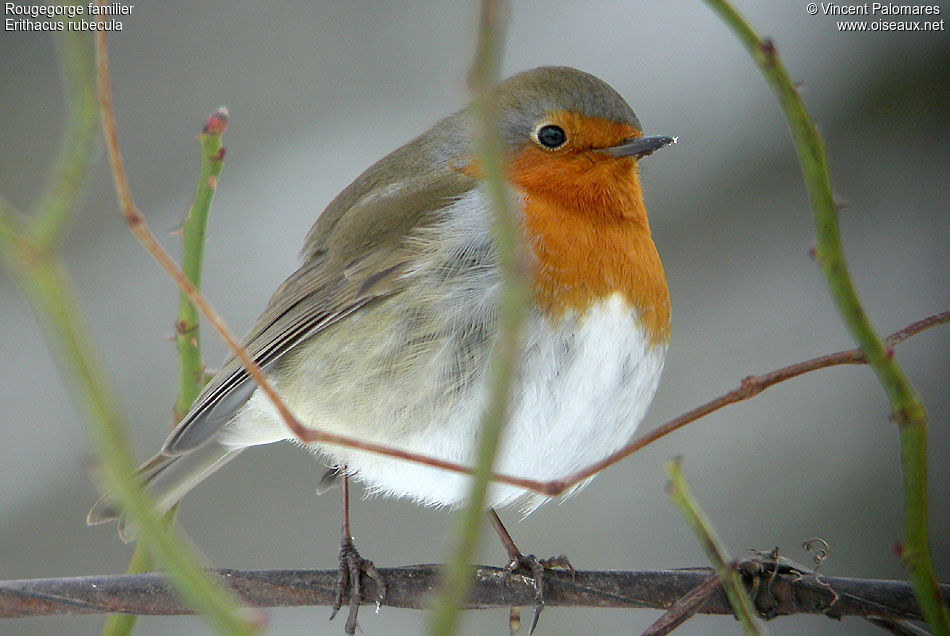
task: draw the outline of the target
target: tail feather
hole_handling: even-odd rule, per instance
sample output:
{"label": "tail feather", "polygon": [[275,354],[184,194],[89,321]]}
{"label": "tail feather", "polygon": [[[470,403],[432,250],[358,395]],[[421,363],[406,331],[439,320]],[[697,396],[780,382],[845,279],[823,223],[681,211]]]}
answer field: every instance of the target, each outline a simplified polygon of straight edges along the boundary
{"label": "tail feather", "polygon": [[[184,495],[228,461],[240,453],[241,449],[228,448],[212,441],[181,455],[169,456],[158,453],[139,467],[135,474],[153,497],[156,512],[164,513],[173,507]],[[87,516],[87,525],[95,525],[118,519],[119,536],[126,542],[135,537],[137,531],[127,520],[119,509],[113,493],[106,493],[92,508]]]}

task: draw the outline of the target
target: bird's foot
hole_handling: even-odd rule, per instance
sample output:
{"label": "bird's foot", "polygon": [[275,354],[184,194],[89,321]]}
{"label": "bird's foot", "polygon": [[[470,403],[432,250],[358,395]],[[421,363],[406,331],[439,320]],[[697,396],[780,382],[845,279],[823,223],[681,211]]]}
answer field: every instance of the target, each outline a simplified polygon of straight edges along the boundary
{"label": "bird's foot", "polygon": [[539,560],[533,555],[526,555],[519,553],[504,567],[504,582],[516,574],[524,574],[532,577],[535,601],[535,609],[529,634],[533,634],[538,623],[544,605],[543,584],[546,570],[559,569],[566,571],[574,578],[575,574],[575,569],[565,555]]}
{"label": "bird's foot", "polygon": [[379,610],[385,598],[386,592],[385,580],[375,567],[372,561],[363,559],[357,550],[351,538],[345,538],[341,543],[341,547],[339,555],[339,576],[337,584],[337,595],[332,607],[331,620],[335,617],[343,605],[344,599],[348,594],[349,602],[349,611],[344,630],[348,636],[353,636],[358,626],[357,617],[362,595],[362,588],[361,575],[365,572],[375,583],[378,591],[376,599],[376,610]]}

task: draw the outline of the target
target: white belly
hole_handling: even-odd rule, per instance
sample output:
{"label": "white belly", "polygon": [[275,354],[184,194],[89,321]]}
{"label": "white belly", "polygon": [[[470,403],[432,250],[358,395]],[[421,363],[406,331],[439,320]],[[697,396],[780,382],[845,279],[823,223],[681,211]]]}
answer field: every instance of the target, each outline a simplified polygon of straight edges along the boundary
{"label": "white belly", "polygon": [[[616,296],[595,307],[584,319],[565,318],[555,328],[539,317],[528,322],[520,381],[513,392],[512,407],[496,463],[497,472],[539,480],[555,479],[593,463],[624,445],[631,437],[645,413],[657,387],[667,346],[651,346],[625,302]],[[465,502],[468,477],[416,464],[348,449],[315,445],[310,448],[337,465],[347,465],[351,475],[366,485],[370,493],[409,498],[424,505],[455,507]],[[444,420],[399,441],[400,448],[470,465],[474,458],[483,403],[482,397],[461,401]],[[548,499],[513,487],[495,484],[489,492],[488,505],[495,508],[518,503],[526,514]]]}
{"label": "white belly", "polygon": [[[289,407],[305,425],[471,466],[473,462],[485,399],[490,341],[476,339],[469,349],[468,336],[495,327],[500,274],[493,262],[490,208],[480,191],[473,191],[443,223],[420,231],[414,239],[419,255],[404,299],[417,299],[408,307],[403,300],[369,306],[308,344],[309,352],[292,363],[293,370],[274,380]],[[498,455],[495,471],[538,480],[552,480],[591,464],[627,443],[641,420],[656,390],[667,346],[650,344],[632,309],[616,295],[591,308],[583,318],[569,316],[553,324],[535,312],[526,324],[520,378],[513,390],[510,416]],[[309,448],[335,466],[343,465],[373,493],[410,498],[425,505],[456,506],[466,501],[468,476],[340,447],[313,445]],[[235,448],[287,439],[289,431],[266,398],[258,390],[220,434],[218,442]],[[488,505],[495,507],[518,504],[528,512],[546,499],[516,488],[496,485],[489,490]],[[460,254],[478,262],[447,277],[445,264],[457,261]],[[432,334],[451,339],[435,343]]]}

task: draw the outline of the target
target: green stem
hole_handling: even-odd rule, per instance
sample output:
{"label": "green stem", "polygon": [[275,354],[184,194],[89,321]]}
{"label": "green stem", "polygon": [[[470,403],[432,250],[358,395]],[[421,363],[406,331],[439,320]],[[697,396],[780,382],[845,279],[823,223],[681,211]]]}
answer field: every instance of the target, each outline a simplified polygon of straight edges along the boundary
{"label": "green stem", "polygon": [[442,590],[431,615],[428,633],[433,636],[447,636],[456,632],[461,608],[467,598],[472,572],[471,564],[486,506],[487,492],[500,439],[507,417],[513,379],[520,361],[520,343],[521,325],[527,312],[527,286],[520,268],[519,233],[512,219],[508,194],[503,177],[503,155],[490,91],[498,79],[503,46],[507,5],[494,0],[482,0],[478,48],[470,80],[475,99],[472,110],[477,129],[477,150],[495,217],[494,234],[497,255],[503,278],[503,289],[499,307],[500,335],[494,349],[488,407],[483,415],[477,456],[466,507],[457,514],[455,526],[456,549],[445,571]]}
{"label": "green stem", "polygon": [[67,117],[62,137],[53,167],[33,216],[33,220],[29,228],[35,246],[39,249],[53,250],[68,228],[71,210],[95,157],[94,150],[98,125],[98,108],[93,75],[92,51],[87,36],[81,32],[66,32],[54,39],[67,108]]}
{"label": "green stem", "polygon": [[942,636],[950,636],[950,614],[940,596],[929,549],[927,496],[926,415],[922,402],[890,350],[884,346],[862,306],[848,272],[841,243],[837,211],[834,201],[823,143],[797,91],[791,82],[771,41],[761,39],[737,11],[725,0],[706,0],[707,4],[722,17],[750,53],[777,97],[786,117],[798,155],[801,169],[813,210],[816,239],[815,257],[820,266],[841,318],[876,375],[889,400],[893,419],[899,426],[904,499],[904,538],[901,556],[924,616],[933,633]]}
{"label": "green stem", "polygon": [[166,567],[183,597],[208,616],[209,621],[219,634],[259,634],[259,627],[236,602],[230,593],[194,565],[196,560],[185,547],[182,538],[165,526],[153,509],[150,497],[140,489],[133,478],[134,464],[123,430],[124,424],[116,394],[100,360],[89,342],[88,330],[66,268],[56,255],[34,251],[23,238],[12,235],[6,223],[0,225],[0,249],[6,264],[26,294],[44,328],[47,341],[56,353],[65,378],[91,429],[106,482],[141,528],[142,537],[158,560]]}
{"label": "green stem", "polygon": [[[210,116],[198,139],[201,147],[201,169],[193,203],[183,226],[183,254],[182,269],[185,276],[196,288],[200,288],[207,219],[220,174],[224,164],[224,150],[221,137],[227,127],[228,114],[226,109],[221,108]],[[181,292],[176,327],[176,343],[179,355],[179,390],[175,406],[175,420],[180,420],[187,412],[204,385],[204,365],[201,357],[199,331],[199,314],[194,305],[185,294]]]}
{"label": "green stem", "polygon": [[668,495],[680,511],[689,526],[699,540],[701,545],[712,563],[733,609],[747,636],[756,636],[764,633],[764,629],[760,624],[750,598],[746,592],[736,569],[710,521],[703,512],[689,490],[688,485],[680,467],[679,458],[665,461],[665,467],[669,480],[667,487]]}

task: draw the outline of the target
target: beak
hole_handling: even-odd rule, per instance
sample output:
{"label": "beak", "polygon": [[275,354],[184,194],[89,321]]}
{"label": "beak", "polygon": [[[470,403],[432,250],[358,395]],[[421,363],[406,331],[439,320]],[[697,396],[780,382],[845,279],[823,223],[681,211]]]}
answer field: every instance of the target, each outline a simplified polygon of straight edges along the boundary
{"label": "beak", "polygon": [[655,151],[665,146],[677,143],[677,137],[659,136],[651,136],[647,137],[638,137],[625,140],[622,144],[611,147],[599,149],[600,152],[606,153],[614,157],[622,157],[633,156],[639,159],[650,155]]}

